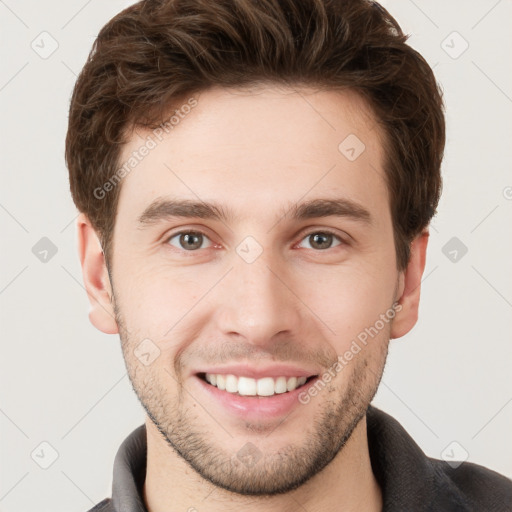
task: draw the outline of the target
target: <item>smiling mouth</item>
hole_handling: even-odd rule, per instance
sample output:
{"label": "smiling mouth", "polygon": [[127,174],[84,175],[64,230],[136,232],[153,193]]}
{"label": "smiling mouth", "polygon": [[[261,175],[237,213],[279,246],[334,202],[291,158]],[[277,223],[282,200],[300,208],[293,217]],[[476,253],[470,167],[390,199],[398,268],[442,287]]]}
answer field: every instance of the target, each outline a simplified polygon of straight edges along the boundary
{"label": "smiling mouth", "polygon": [[211,386],[234,395],[249,398],[262,398],[274,396],[280,394],[286,394],[306,386],[309,382],[318,377],[318,375],[314,375],[309,377],[277,377],[279,378],[266,377],[258,379],[254,379],[242,376],[240,377],[230,374],[208,374],[203,372],[195,375]]}

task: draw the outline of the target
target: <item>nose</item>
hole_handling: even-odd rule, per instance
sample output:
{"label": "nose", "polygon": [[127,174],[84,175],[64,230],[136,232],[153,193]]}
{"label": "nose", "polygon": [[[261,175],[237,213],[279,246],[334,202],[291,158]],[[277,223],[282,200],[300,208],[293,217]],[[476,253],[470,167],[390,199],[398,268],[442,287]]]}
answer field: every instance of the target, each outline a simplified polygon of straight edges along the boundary
{"label": "nose", "polygon": [[246,342],[263,347],[267,344],[275,342],[277,335],[294,338],[301,327],[301,319],[304,312],[300,299],[293,293],[293,278],[283,264],[279,265],[276,261],[262,255],[254,262],[248,263],[240,259],[234,262],[234,268],[227,276],[223,286],[217,312],[217,325],[222,335],[227,337],[237,335],[244,338]]}

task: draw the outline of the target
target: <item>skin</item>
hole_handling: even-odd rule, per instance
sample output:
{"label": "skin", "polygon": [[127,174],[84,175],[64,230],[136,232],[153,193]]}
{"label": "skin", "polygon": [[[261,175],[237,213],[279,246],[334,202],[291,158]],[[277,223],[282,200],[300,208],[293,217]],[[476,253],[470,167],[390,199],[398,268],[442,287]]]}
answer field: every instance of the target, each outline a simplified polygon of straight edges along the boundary
{"label": "skin", "polygon": [[[85,285],[91,302],[90,320],[100,331],[120,335],[125,362],[134,389],[147,414],[148,455],[144,497],[149,512],[196,510],[296,511],[300,505],[307,511],[381,511],[382,495],[371,468],[366,435],[366,410],[377,390],[385,364],[390,339],[404,336],[416,323],[428,237],[425,231],[412,242],[412,255],[406,271],[397,271],[389,197],[384,179],[382,135],[365,103],[356,93],[285,88],[267,85],[247,90],[212,89],[195,96],[199,104],[123,179],[116,220],[110,277],[95,230],[83,213],[78,220],[78,244]],[[284,418],[246,422],[207,397],[192,372],[202,365],[248,362],[260,366],[276,361],[303,364],[325,373],[350,347],[351,342],[398,302],[397,315],[307,404],[297,406]],[[211,219],[167,218],[141,228],[137,219],[156,198],[171,198],[216,202],[237,214],[227,222]],[[369,211],[371,223],[348,217],[322,217],[297,221],[284,214],[293,204],[310,199],[343,197]],[[349,161],[337,147],[351,133],[365,143],[365,151],[354,161]],[[247,236],[252,236],[262,248],[261,256],[249,264],[235,250]],[[143,365],[133,351],[146,338],[161,352],[151,364]],[[241,463],[236,454],[249,442],[256,446],[261,458],[252,467]],[[205,233],[194,250],[186,249],[176,231],[187,230]],[[150,132],[137,131],[124,148],[121,163],[142,144]],[[311,235],[325,230],[335,232],[322,249]]]}

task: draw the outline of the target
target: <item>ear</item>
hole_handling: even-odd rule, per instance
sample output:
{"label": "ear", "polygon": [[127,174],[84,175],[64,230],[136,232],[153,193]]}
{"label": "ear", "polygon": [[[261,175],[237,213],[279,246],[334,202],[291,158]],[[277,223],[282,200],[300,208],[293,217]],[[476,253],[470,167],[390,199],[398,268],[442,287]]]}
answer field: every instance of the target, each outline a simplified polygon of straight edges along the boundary
{"label": "ear", "polygon": [[107,334],[114,334],[118,333],[118,329],[113,308],[112,295],[112,290],[104,256],[98,237],[88,218],[82,212],[77,219],[77,227],[78,249],[80,261],[82,269],[83,279],[90,303],[89,319],[94,326],[101,331]]}
{"label": "ear", "polygon": [[400,273],[397,297],[397,301],[399,305],[396,309],[397,312],[392,324],[391,333],[391,338],[400,338],[409,332],[417,322],[421,287],[421,281],[425,266],[426,258],[426,253],[429,235],[429,231],[424,231],[413,240],[411,244],[411,253],[410,260],[405,270]]}

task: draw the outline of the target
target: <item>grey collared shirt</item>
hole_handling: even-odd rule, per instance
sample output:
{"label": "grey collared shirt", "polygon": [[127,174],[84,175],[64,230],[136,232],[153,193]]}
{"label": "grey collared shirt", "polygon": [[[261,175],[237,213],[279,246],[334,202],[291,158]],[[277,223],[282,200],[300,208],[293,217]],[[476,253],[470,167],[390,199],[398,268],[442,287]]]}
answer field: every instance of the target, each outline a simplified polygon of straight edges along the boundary
{"label": "grey collared shirt", "polygon": [[[367,412],[367,430],[370,458],[374,474],[382,490],[384,512],[512,512],[512,480],[496,472],[477,464],[464,462],[459,465],[428,457],[394,418],[371,405]],[[147,449],[145,424],[133,431],[120,446],[114,462],[112,498],[106,498],[88,512],[146,512],[142,491],[146,470]]]}

